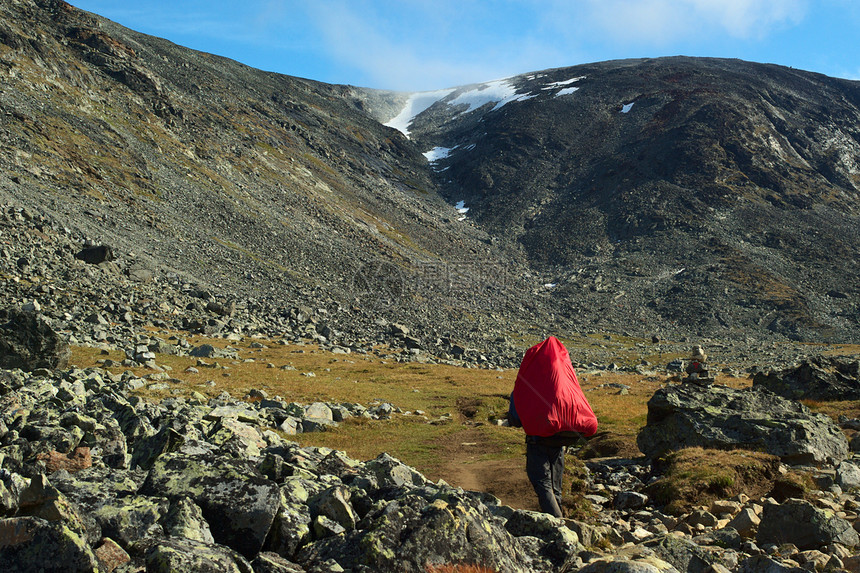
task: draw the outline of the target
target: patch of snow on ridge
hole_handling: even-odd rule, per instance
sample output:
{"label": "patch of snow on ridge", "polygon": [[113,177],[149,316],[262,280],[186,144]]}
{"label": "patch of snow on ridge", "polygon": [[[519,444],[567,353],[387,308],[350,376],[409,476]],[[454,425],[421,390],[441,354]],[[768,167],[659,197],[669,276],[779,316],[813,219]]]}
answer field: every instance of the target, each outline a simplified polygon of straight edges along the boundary
{"label": "patch of snow on ridge", "polygon": [[624,104],[622,107],[621,113],[627,113],[630,111],[634,104],[634,102],[630,102],[632,103]]}
{"label": "patch of snow on ridge", "polygon": [[453,99],[445,103],[452,106],[465,104],[469,106],[463,113],[468,113],[485,105],[491,103],[496,103],[495,107],[490,111],[496,111],[504,105],[513,101],[523,101],[536,97],[535,95],[523,94],[517,93],[516,89],[509,79],[502,79],[483,84],[476,88],[462,93]]}
{"label": "patch of snow on ridge", "polygon": [[469,211],[469,207],[465,207],[465,202],[461,199],[455,206],[455,207],[460,214],[465,214]]}
{"label": "patch of snow on ridge", "polygon": [[409,127],[416,116],[427,109],[435,103],[449,95],[456,90],[452,89],[446,89],[428,92],[420,92],[410,95],[404,107],[399,114],[384,124],[385,125],[397,129],[409,137]]}
{"label": "patch of snow on ridge", "polygon": [[586,76],[581,76],[570,79],[562,81],[554,82],[548,84],[540,89],[545,90],[551,90],[560,87],[568,85],[579,81],[586,78]]}
{"label": "patch of snow on ridge", "polygon": [[431,164],[448,157],[451,151],[457,148],[434,147],[427,152],[423,153],[423,154]]}
{"label": "patch of snow on ridge", "polygon": [[579,90],[581,88],[576,87],[572,87],[570,88],[566,88],[561,90],[560,89],[558,93],[556,93],[554,97],[558,97],[571,94]]}

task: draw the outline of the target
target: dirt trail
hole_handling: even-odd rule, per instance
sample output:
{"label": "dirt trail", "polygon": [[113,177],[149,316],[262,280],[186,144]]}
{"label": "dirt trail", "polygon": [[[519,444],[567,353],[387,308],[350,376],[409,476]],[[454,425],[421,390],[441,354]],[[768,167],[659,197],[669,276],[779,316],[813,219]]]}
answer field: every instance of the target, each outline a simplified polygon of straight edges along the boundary
{"label": "dirt trail", "polygon": [[498,451],[499,446],[489,441],[479,429],[474,427],[464,426],[462,430],[447,436],[441,444],[445,461],[436,475],[430,479],[442,478],[450,484],[467,490],[482,491],[496,496],[505,504],[515,508],[534,510],[538,509],[536,494],[526,476],[524,456],[513,459],[501,460],[481,460],[483,456]]}

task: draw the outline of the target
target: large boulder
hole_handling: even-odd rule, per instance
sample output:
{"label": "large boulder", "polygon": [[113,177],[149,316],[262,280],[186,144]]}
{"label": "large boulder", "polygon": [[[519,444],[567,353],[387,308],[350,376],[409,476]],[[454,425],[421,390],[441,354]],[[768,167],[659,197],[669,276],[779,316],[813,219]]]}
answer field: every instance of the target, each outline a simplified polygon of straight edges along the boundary
{"label": "large boulder", "polygon": [[97,245],[83,248],[82,250],[75,254],[75,258],[83,261],[89,264],[95,264],[95,265],[115,260],[115,254],[113,248],[107,245]]}
{"label": "large boulder", "polygon": [[59,573],[90,572],[99,570],[99,565],[96,557],[85,538],[62,522],[58,521],[52,522],[36,517],[17,517],[6,519],[0,519],[0,570],[9,573],[40,571],[46,573],[54,572]]}
{"label": "large boulder", "polygon": [[265,478],[250,462],[207,454],[187,455],[180,452],[174,452],[159,457],[152,467],[140,493],[144,495],[164,497],[174,501],[187,496],[201,508],[216,543],[226,545],[248,557],[252,557],[261,550],[280,505],[280,492],[277,484]]}
{"label": "large boulder", "polygon": [[760,543],[774,543],[778,544],[791,543],[795,545],[801,550],[819,549],[834,543],[839,543],[847,547],[854,547],[860,544],[858,533],[849,522],[835,515],[833,511],[817,508],[808,501],[797,499],[791,499],[781,504],[769,504],[764,507],[756,539]]}
{"label": "large boulder", "polygon": [[14,309],[0,310],[0,369],[20,369],[26,371],[32,371],[39,368],[60,369],[67,367],[71,354],[69,346],[37,313]]}
{"label": "large boulder", "polygon": [[640,450],[649,457],[657,457],[668,451],[697,446],[718,449],[747,449],[766,452],[779,457],[786,463],[809,464],[839,464],[848,454],[847,438],[827,415],[811,413],[803,404],[785,399],[759,387],[736,389],[720,386],[706,386],[694,384],[669,385],[657,391],[649,401],[646,426],[638,433],[637,444]]}
{"label": "large boulder", "polygon": [[[453,491],[445,492],[429,488],[416,488],[411,492],[376,506],[363,520],[364,528],[336,536],[320,539],[306,545],[300,550],[297,561],[308,570],[326,569],[324,564],[334,561],[342,568],[384,572],[425,573],[428,565],[439,566],[451,563],[478,563],[492,570],[505,572],[559,570],[565,565],[567,559],[581,549],[573,532],[568,532],[571,543],[566,545],[548,543],[549,555],[542,556],[550,561],[535,560],[535,555],[524,549],[529,545],[506,530],[488,511],[488,507],[471,496]],[[554,530],[565,529],[558,522]]]}
{"label": "large boulder", "polygon": [[243,556],[227,547],[212,545],[184,538],[169,538],[171,539],[144,540],[135,547],[136,552],[143,553],[147,572],[154,573],[170,573],[182,571],[230,573],[253,573],[253,568]]}
{"label": "large boulder", "polygon": [[807,399],[823,401],[832,400],[860,400],[860,361],[850,359],[843,357],[814,357],[796,366],[777,372],[773,371],[766,374],[762,372],[755,374],[753,381],[753,386],[761,386],[781,396],[791,399]]}

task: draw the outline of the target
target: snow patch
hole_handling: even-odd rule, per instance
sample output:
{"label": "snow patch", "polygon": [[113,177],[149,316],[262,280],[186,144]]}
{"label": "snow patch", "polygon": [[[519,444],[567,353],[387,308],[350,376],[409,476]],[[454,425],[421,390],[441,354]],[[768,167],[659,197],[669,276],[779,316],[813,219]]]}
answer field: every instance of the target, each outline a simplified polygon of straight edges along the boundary
{"label": "snow patch", "polygon": [[462,114],[468,113],[490,103],[497,103],[491,111],[496,111],[508,103],[515,101],[524,101],[537,96],[535,95],[517,93],[515,86],[511,83],[510,79],[501,79],[483,84],[476,88],[462,93],[446,103],[452,106],[465,104],[469,106]]}
{"label": "snow patch", "polygon": [[429,163],[433,164],[442,159],[449,157],[451,151],[457,148],[434,147],[430,150],[422,154],[426,157]]}
{"label": "snow patch", "polygon": [[461,201],[457,202],[455,206],[455,207],[459,213],[464,215],[465,214],[469,211],[469,207],[465,207],[465,203],[462,199]]}
{"label": "snow patch", "polygon": [[580,76],[567,80],[555,82],[550,83],[543,87],[542,90],[550,90],[577,82],[585,78],[587,76]]}
{"label": "snow patch", "polygon": [[634,104],[634,102],[630,102],[632,103],[624,104],[622,107],[621,113],[628,113],[632,108]]}
{"label": "snow patch", "polygon": [[404,107],[399,114],[384,124],[385,125],[397,129],[409,137],[409,127],[416,116],[430,107],[438,101],[446,97],[456,90],[453,89],[446,89],[434,91],[414,93],[408,98]]}
{"label": "snow patch", "polygon": [[556,287],[557,285],[557,283],[548,283],[544,284],[544,287],[547,288],[551,289]]}
{"label": "snow patch", "polygon": [[581,88],[575,87],[570,87],[572,88],[568,88],[562,89],[557,92],[554,97],[558,97],[571,94],[579,90]]}

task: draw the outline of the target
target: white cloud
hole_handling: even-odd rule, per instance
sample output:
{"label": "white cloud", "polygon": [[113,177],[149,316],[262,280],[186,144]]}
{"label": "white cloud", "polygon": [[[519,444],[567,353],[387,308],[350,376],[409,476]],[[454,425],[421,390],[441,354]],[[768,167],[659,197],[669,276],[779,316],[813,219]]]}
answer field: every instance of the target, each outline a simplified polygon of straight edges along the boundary
{"label": "white cloud", "polygon": [[610,34],[616,41],[664,46],[676,41],[707,36],[727,36],[738,39],[760,39],[777,29],[798,24],[805,17],[808,0],[585,0],[580,6],[580,19],[602,32]]}
{"label": "white cloud", "polygon": [[381,2],[375,5],[341,0],[333,0],[326,2],[318,2],[309,10],[312,20],[324,38],[325,50],[345,68],[360,69],[367,78],[366,86],[412,91],[440,89],[505,77],[526,71],[571,64],[570,52],[565,53],[557,44],[536,36],[526,28],[517,25],[516,31],[494,35],[498,31],[492,20],[495,10],[491,4],[447,1],[402,0],[398,3]]}

